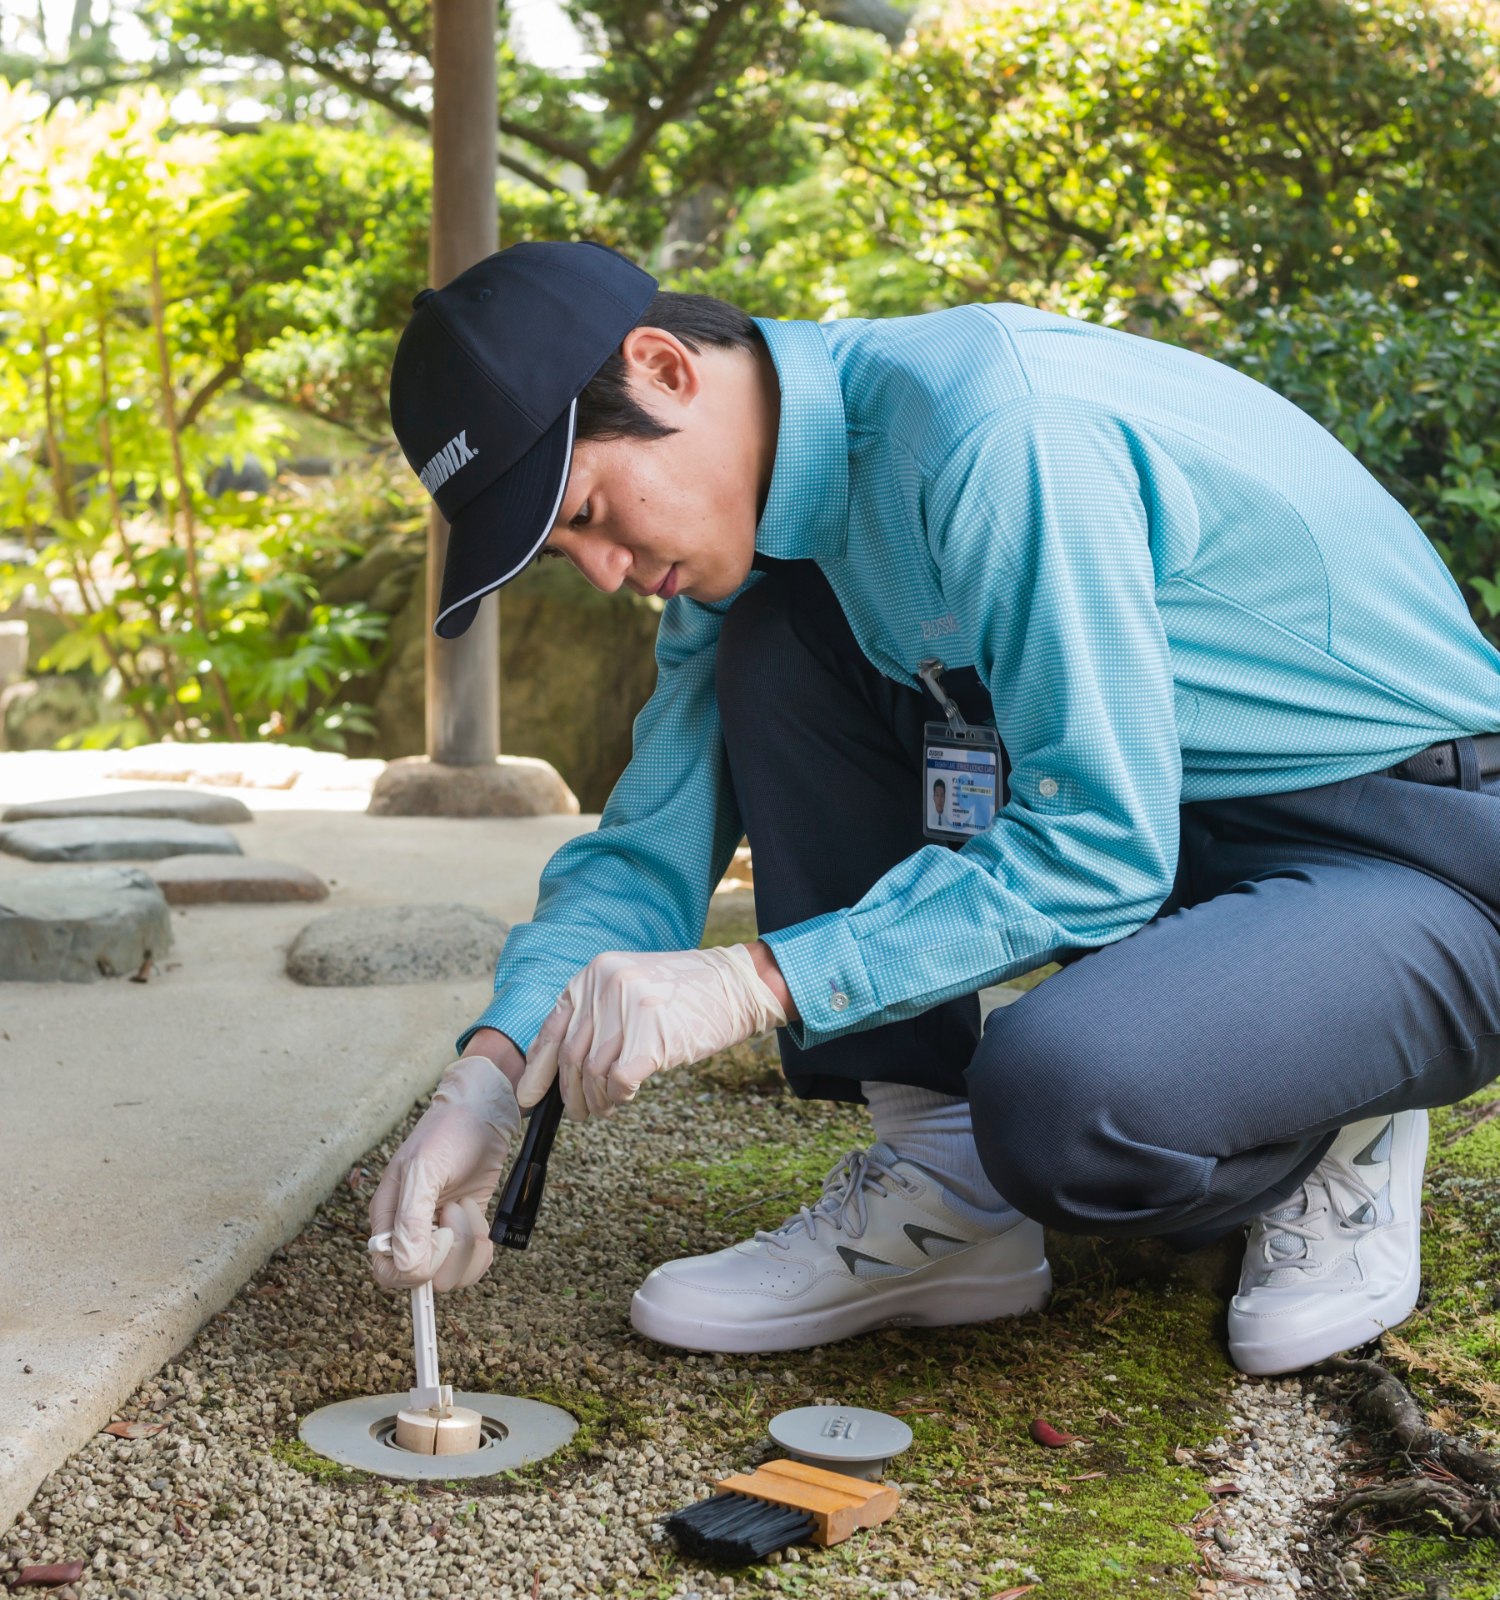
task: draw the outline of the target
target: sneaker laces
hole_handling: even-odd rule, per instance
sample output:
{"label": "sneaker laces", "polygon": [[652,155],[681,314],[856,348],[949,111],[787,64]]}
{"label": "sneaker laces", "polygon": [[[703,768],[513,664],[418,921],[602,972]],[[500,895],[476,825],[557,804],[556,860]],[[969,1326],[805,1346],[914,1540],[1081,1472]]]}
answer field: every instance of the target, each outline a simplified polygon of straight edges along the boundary
{"label": "sneaker laces", "polygon": [[818,1225],[824,1223],[854,1239],[862,1237],[867,1227],[866,1189],[884,1196],[889,1183],[906,1192],[915,1187],[893,1169],[891,1162],[876,1154],[877,1146],[869,1150],[855,1149],[846,1152],[825,1179],[821,1198],[811,1207],[805,1205],[776,1230],[756,1230],[755,1241],[785,1249],[790,1247],[789,1235],[801,1228],[811,1240],[816,1240]]}
{"label": "sneaker laces", "polygon": [[[1326,1226],[1318,1226],[1318,1220],[1331,1215],[1339,1229],[1360,1234],[1376,1226],[1379,1220],[1379,1195],[1357,1173],[1341,1163],[1320,1163],[1304,1182],[1296,1197],[1285,1207],[1262,1215],[1256,1222],[1261,1234],[1255,1242],[1263,1267],[1274,1274],[1284,1268],[1299,1271],[1314,1270],[1320,1265],[1312,1257],[1307,1246],[1321,1242],[1327,1235]],[[1336,1171],[1340,1187],[1352,1191],[1357,1204],[1346,1205],[1332,1180]],[[1314,1207],[1313,1190],[1320,1191],[1323,1202]]]}

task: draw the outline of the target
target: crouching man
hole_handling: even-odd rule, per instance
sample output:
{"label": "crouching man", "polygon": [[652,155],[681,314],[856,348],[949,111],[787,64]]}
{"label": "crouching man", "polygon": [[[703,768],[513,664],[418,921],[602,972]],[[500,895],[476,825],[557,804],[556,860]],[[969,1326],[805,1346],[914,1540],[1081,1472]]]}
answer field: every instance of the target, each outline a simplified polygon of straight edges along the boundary
{"label": "crouching man", "polygon": [[[395,1229],[395,1256],[375,1265],[389,1285],[471,1283],[490,1263],[483,1216],[519,1119],[558,1075],[572,1117],[610,1115],[654,1072],[699,1059],[773,1026],[796,1094],[868,1104],[877,1142],[843,1157],[816,1201],[775,1232],[654,1270],[632,1300],[636,1329],[667,1344],[725,1352],[805,1347],[897,1322],[932,1327],[1016,1314],[1040,1304],[1050,1283],[1041,1229],[1196,1244],[1249,1226],[1229,1327],[1232,1356],[1246,1372],[1289,1371],[1376,1336],[1415,1305],[1427,1110],[1466,1097],[1500,1073],[1500,665],[1421,530],[1330,435],[1267,388],[1193,353],[1014,305],[977,305],[898,321],[757,321],[712,298],[668,294],[622,258],[591,244],[524,244],[491,257],[418,304],[395,361],[390,409],[404,451],[452,525],[437,633],[461,635],[481,600],[541,554],[567,558],[597,587],[661,598],[657,685],[598,831],[568,843],[546,868],[534,921],[514,929],[498,966],[494,999],[374,1197],[373,1227]],[[710,894],[743,833],[755,850],[758,943],[698,951]],[[977,990],[1055,960],[1064,970],[981,1025]]]}

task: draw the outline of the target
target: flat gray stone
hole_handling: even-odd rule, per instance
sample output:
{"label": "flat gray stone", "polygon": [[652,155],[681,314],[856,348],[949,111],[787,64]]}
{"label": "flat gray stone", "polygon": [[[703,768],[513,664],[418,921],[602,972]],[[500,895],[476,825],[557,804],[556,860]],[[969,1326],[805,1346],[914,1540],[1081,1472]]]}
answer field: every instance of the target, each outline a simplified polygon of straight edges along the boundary
{"label": "flat gray stone", "polygon": [[88,862],[123,860],[154,860],[181,854],[241,855],[241,847],[233,834],[221,827],[168,819],[105,817],[77,817],[64,819],[30,821],[0,825],[0,851],[35,861]]}
{"label": "flat gray stone", "polygon": [[335,987],[408,984],[490,976],[509,931],[509,924],[477,908],[460,904],[356,907],[332,911],[308,924],[290,945],[286,965],[287,974],[302,985]]}
{"label": "flat gray stone", "polygon": [[318,901],[328,898],[329,888],[314,874],[299,866],[255,857],[202,854],[185,854],[158,861],[147,870],[172,905],[226,902],[253,902]]}
{"label": "flat gray stone", "polygon": [[129,975],[138,971],[148,956],[159,960],[170,950],[172,942],[168,904],[156,884],[138,867],[72,867],[0,880],[0,979],[39,982],[92,982],[103,976]]}
{"label": "flat gray stone", "polygon": [[234,797],[181,787],[141,790],[49,800],[9,806],[0,816],[0,822],[9,823],[33,820],[100,816],[179,820],[211,825],[240,824],[254,821],[254,814],[244,803]]}

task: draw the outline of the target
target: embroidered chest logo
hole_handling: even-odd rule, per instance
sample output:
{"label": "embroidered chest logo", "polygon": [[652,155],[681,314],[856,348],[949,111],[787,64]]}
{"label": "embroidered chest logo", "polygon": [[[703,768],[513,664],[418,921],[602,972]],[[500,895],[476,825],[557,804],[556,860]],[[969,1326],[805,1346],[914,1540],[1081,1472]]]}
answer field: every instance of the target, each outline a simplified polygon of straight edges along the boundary
{"label": "embroidered chest logo", "polygon": [[959,623],[954,615],[948,614],[934,619],[921,621],[920,625],[923,641],[957,633]]}
{"label": "embroidered chest logo", "polygon": [[430,494],[434,493],[444,484],[464,465],[475,458],[478,453],[467,445],[464,429],[436,454],[432,457],[419,474],[419,481]]}

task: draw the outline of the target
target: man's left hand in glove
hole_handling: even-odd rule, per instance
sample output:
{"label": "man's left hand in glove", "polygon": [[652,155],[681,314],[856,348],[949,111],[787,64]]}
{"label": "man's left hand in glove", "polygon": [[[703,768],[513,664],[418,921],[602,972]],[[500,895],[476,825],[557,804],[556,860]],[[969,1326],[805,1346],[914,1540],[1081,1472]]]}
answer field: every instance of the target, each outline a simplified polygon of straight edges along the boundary
{"label": "man's left hand in glove", "polygon": [[538,1103],[559,1075],[568,1116],[575,1121],[609,1114],[632,1099],[647,1076],[670,1067],[691,1064],[786,1022],[796,1011],[767,946],[760,944],[660,953],[607,953],[597,957],[569,983],[529,1050],[516,1097],[523,1108]]}

